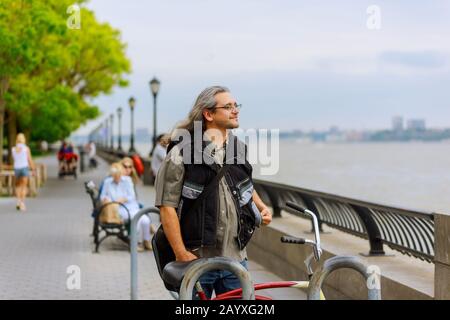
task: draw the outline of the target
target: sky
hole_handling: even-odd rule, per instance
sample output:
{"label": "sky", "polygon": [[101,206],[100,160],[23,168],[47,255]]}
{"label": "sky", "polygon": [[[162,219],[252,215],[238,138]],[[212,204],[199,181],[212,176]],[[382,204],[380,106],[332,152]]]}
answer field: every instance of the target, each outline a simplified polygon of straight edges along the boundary
{"label": "sky", "polygon": [[[128,77],[131,86],[114,90],[112,94],[96,98],[92,102],[100,107],[102,116],[79,129],[76,134],[87,134],[120,106],[124,107],[123,133],[129,132],[129,120],[128,97],[136,97],[135,127],[153,129],[153,102],[148,83],[155,75],[162,83],[158,98],[158,132],[165,132],[186,116],[197,96],[205,87],[212,85],[225,85],[243,106],[240,115],[241,128],[321,130],[334,126],[344,129],[377,129],[390,128],[392,116],[401,115],[406,119],[425,118],[428,127],[442,128],[450,126],[450,1],[419,1],[403,0],[391,1],[365,0],[345,1],[205,0],[169,0],[165,1],[133,0],[91,0],[86,6],[93,10],[100,21],[107,22],[121,31],[133,69]],[[81,33],[84,24],[81,16]]]}

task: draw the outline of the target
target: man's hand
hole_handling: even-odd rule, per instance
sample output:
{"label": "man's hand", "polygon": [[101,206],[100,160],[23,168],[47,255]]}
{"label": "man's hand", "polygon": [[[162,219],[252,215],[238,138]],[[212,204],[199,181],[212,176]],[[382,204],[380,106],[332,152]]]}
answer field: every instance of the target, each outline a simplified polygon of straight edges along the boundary
{"label": "man's hand", "polygon": [[271,223],[272,219],[272,215],[269,210],[261,199],[255,189],[253,192],[253,200],[255,203],[255,204],[260,212],[262,217],[262,225],[266,226],[267,225]]}
{"label": "man's hand", "polygon": [[272,219],[272,215],[269,210],[270,209],[266,208],[261,211],[262,220],[262,224],[265,225],[267,225],[271,223]]}
{"label": "man's hand", "polygon": [[178,254],[176,254],[176,261],[187,262],[197,259],[197,257],[189,251],[186,250]]}

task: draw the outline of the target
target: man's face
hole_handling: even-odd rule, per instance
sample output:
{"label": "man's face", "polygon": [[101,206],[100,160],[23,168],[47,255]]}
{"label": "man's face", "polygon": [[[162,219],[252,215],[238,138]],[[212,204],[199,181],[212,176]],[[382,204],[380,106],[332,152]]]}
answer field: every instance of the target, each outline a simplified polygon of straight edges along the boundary
{"label": "man's face", "polygon": [[215,99],[217,104],[213,112],[209,113],[212,119],[211,123],[215,125],[217,128],[230,129],[238,128],[239,126],[238,118],[239,112],[234,106],[236,105],[236,101],[229,92],[224,92],[215,95]]}

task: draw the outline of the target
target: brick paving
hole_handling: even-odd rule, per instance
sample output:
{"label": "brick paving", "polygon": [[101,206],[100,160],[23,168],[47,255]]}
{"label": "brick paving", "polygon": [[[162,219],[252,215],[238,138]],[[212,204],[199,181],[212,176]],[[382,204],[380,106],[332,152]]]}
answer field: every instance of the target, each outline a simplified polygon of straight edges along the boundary
{"label": "brick paving", "polygon": [[[100,253],[93,253],[92,231],[91,202],[84,190],[83,182],[91,179],[98,184],[107,171],[107,165],[102,160],[98,169],[80,174],[76,181],[71,176],[61,180],[57,178],[57,169],[56,156],[37,159],[48,166],[48,179],[36,198],[27,199],[28,210],[24,213],[16,211],[14,198],[0,198],[0,299],[130,299],[130,256],[126,246],[117,239],[108,239],[100,246]],[[159,277],[152,252],[139,253],[138,260],[139,299],[172,299]],[[250,261],[250,271],[255,282],[280,279],[255,263]],[[297,289],[282,289],[269,293],[274,298],[290,299],[304,298],[304,294]],[[141,185],[138,189],[140,201],[150,207],[153,203],[154,195],[153,188]],[[80,269],[81,287],[69,289],[72,277],[70,266]],[[157,216],[152,219],[158,223]]]}

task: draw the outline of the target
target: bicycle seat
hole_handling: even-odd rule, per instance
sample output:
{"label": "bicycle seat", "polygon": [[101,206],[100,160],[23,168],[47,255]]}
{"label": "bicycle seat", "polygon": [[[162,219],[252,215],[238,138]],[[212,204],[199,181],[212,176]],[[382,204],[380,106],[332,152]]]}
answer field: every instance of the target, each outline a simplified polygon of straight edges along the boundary
{"label": "bicycle seat", "polygon": [[171,285],[177,288],[180,288],[181,284],[182,281],[186,272],[192,265],[194,263],[199,260],[192,260],[194,261],[184,262],[175,261],[169,263],[164,267],[162,277],[164,282],[166,282]]}

